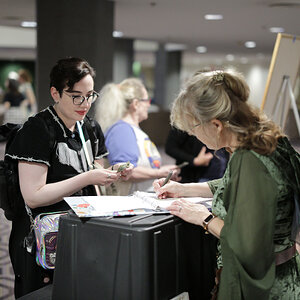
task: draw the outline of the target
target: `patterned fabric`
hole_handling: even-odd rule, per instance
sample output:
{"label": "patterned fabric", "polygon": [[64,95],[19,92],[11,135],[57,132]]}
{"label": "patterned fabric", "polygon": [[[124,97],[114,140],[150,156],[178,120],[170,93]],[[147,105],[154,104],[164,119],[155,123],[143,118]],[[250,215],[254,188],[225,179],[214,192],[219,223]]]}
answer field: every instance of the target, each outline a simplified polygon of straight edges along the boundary
{"label": "patterned fabric", "polygon": [[300,171],[296,169],[290,161],[291,156],[296,155],[286,139],[280,141],[276,151],[270,156],[260,155],[253,151],[239,149],[233,153],[226,171],[222,179],[209,182],[210,188],[214,195],[212,211],[224,221],[224,226],[221,232],[219,247],[218,267],[223,266],[218,299],[300,299],[300,258],[298,254],[288,262],[275,267],[274,253],[291,247],[295,242],[290,239],[295,207],[294,191],[299,189],[296,183],[296,173]]}

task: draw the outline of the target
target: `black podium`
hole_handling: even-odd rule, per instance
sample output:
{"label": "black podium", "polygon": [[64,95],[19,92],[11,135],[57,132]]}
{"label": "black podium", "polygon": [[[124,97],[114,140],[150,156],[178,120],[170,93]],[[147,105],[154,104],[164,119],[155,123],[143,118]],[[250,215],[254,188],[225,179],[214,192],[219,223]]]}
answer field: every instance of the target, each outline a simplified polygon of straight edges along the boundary
{"label": "black podium", "polygon": [[215,246],[217,241],[210,235],[205,235],[202,228],[187,223],[176,217],[169,215],[144,215],[129,217],[79,219],[75,214],[71,214],[61,217],[55,270],[52,294],[52,299],[73,299],[138,300],[170,299],[184,292],[188,291],[191,299],[210,299],[209,293],[214,283]]}

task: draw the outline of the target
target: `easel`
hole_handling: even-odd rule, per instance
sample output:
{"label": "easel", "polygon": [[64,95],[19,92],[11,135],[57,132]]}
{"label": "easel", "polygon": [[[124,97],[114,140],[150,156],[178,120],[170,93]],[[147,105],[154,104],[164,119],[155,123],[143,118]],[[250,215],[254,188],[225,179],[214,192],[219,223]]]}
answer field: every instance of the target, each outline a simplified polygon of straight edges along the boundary
{"label": "easel", "polygon": [[286,94],[288,90],[290,98],[290,99],[295,118],[299,135],[300,137],[300,119],[298,109],[297,107],[295,98],[290,81],[290,76],[284,74],[282,83],[278,97],[276,105],[273,112],[273,119],[276,120],[276,118],[279,112],[279,108],[282,107],[279,124],[283,129],[284,125],[283,123],[284,121],[284,113],[286,98]]}

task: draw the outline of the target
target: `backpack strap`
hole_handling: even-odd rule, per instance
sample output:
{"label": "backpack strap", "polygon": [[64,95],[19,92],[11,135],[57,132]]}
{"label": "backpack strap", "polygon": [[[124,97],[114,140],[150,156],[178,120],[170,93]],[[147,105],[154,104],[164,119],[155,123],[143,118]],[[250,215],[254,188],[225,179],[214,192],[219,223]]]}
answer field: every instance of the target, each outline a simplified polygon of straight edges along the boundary
{"label": "backpack strap", "polygon": [[89,138],[91,142],[91,146],[93,154],[93,159],[96,155],[96,146],[98,142],[98,139],[96,135],[94,130],[95,126],[93,120],[90,120],[87,116],[84,120],[84,124],[85,123]]}
{"label": "backpack strap", "polygon": [[[53,124],[49,118],[43,119],[45,118],[40,118],[44,123],[49,131],[49,135],[50,137],[49,142],[49,146],[51,150],[53,150],[56,143],[56,134],[55,129],[53,125]],[[26,211],[28,216],[29,216],[31,224],[31,226],[33,226],[33,214],[31,210],[24,201]],[[32,227],[31,229],[32,232]]]}

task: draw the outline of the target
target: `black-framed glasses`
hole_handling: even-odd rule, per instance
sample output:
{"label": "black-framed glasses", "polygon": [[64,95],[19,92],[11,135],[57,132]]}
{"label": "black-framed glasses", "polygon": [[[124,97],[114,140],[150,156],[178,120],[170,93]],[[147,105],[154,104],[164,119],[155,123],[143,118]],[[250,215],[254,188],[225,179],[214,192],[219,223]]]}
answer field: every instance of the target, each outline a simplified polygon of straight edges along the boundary
{"label": "black-framed glasses", "polygon": [[70,95],[63,91],[66,95],[72,98],[74,106],[75,105],[81,105],[86,99],[88,103],[91,104],[96,101],[99,96],[99,94],[98,93],[94,91],[90,94],[86,96],[80,95]]}
{"label": "black-framed glasses", "polygon": [[197,127],[202,125],[202,123],[199,123],[195,125],[191,128],[194,129]]}

